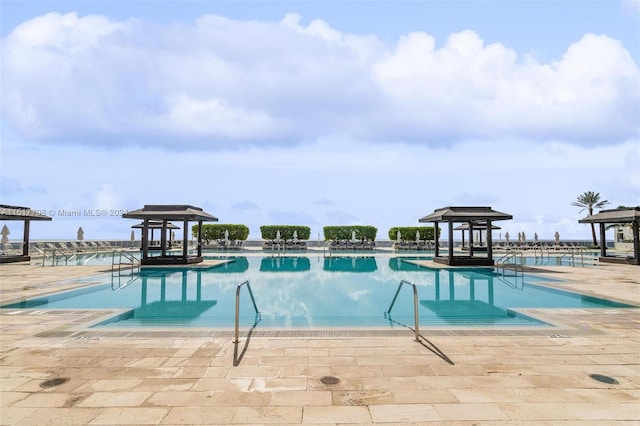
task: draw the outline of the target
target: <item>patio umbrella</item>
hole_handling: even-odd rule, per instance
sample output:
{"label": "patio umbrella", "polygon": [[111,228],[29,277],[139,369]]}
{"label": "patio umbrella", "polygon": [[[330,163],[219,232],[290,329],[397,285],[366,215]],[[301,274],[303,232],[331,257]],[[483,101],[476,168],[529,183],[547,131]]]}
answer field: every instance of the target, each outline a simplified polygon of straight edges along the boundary
{"label": "patio umbrella", "polygon": [[534,233],[534,242],[537,243],[538,241],[538,234],[536,233]]}
{"label": "patio umbrella", "polygon": [[175,241],[175,231],[171,231],[171,241]]}
{"label": "patio umbrella", "polygon": [[83,227],[79,227],[77,233],[77,239],[78,241],[82,241],[84,238],[84,232],[82,228]]}
{"label": "patio umbrella", "polygon": [[556,231],[554,236],[555,238],[555,243],[557,246],[560,242],[560,236],[558,232],[559,231]]}
{"label": "patio umbrella", "polygon": [[296,243],[298,242],[298,236],[297,231],[294,231],[292,239],[293,242]]}
{"label": "patio umbrella", "polygon": [[518,241],[519,243],[522,242],[522,236],[520,231],[518,234]]}
{"label": "patio umbrella", "polygon": [[355,243],[356,241],[357,243],[356,233],[355,231],[352,231],[351,241]]}
{"label": "patio umbrella", "polygon": [[401,234],[400,230],[398,230],[396,236],[396,242],[399,243],[401,242]]}
{"label": "patio umbrella", "polygon": [[505,240],[508,245],[509,243],[509,239],[510,237],[508,232],[506,232],[505,235]]}
{"label": "patio umbrella", "polygon": [[420,233],[418,229],[416,232],[416,242],[419,243],[420,239]]}
{"label": "patio umbrella", "polygon": [[4,225],[0,233],[2,236],[1,242],[4,244],[4,243],[8,243],[8,235],[11,233],[6,225]]}
{"label": "patio umbrella", "polygon": [[523,230],[522,235],[522,242],[525,243],[526,241],[526,236]]}
{"label": "patio umbrella", "polygon": [[131,232],[130,239],[131,242],[135,242],[135,231],[132,230]]}
{"label": "patio umbrella", "polygon": [[228,242],[229,238],[229,231],[227,230],[225,230],[224,235],[224,239],[225,243]]}
{"label": "patio umbrella", "polygon": [[[278,245],[281,241],[281,234],[279,230],[276,232],[275,241]],[[228,232],[226,235],[228,236]]]}

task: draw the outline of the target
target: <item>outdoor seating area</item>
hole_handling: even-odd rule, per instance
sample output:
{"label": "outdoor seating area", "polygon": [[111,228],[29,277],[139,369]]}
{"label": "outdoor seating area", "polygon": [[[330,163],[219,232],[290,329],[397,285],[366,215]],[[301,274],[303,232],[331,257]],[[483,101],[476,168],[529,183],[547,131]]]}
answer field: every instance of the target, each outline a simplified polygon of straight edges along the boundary
{"label": "outdoor seating area", "polygon": [[427,240],[414,241],[410,240],[406,241],[402,240],[400,241],[396,241],[393,246],[394,250],[399,251],[412,251],[435,250],[435,242],[431,240],[427,241]]}
{"label": "outdoor seating area", "polygon": [[374,241],[364,240],[335,240],[329,242],[329,249],[332,251],[350,252],[359,251],[374,251],[376,247]]}
{"label": "outdoor seating area", "polygon": [[263,250],[268,251],[282,251],[301,252],[307,250],[307,241],[295,241],[291,240],[285,241],[268,240],[263,243]]}
{"label": "outdoor seating area", "polygon": [[220,239],[216,240],[216,244],[211,246],[211,247],[220,251],[238,251],[243,250],[244,246],[244,241],[240,240],[230,240]]}

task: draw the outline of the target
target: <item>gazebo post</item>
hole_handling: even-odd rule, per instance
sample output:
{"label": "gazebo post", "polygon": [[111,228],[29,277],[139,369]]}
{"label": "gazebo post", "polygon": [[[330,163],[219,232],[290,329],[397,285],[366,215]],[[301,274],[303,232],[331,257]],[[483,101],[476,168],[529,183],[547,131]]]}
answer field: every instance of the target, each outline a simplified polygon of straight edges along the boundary
{"label": "gazebo post", "polygon": [[606,257],[606,248],[605,223],[600,223],[600,235],[601,255],[602,257]]}
{"label": "gazebo post", "polygon": [[141,242],[142,246],[142,260],[147,259],[148,255],[148,242],[149,221],[148,219],[144,219],[143,223],[142,236]]}
{"label": "gazebo post", "polygon": [[448,246],[449,260],[449,265],[453,265],[453,251],[454,253],[453,246],[453,224],[452,220],[448,220],[448,234],[449,242]]}
{"label": "gazebo post", "polygon": [[471,221],[468,222],[469,228],[469,253],[470,257],[473,257],[473,253],[474,251],[473,246],[474,248],[473,229],[473,222]]}
{"label": "gazebo post", "polygon": [[29,237],[30,221],[25,219],[24,223],[23,242],[23,256],[28,256],[29,246]]}
{"label": "gazebo post", "polygon": [[200,220],[198,222],[198,241],[197,252],[197,256],[200,257],[202,256],[202,226],[203,222],[204,221]]}
{"label": "gazebo post", "polygon": [[465,244],[465,233],[464,229],[461,230],[462,243],[462,247],[464,250]]}
{"label": "gazebo post", "polygon": [[165,218],[162,222],[161,237],[161,255],[166,258],[167,240],[167,221]]}
{"label": "gazebo post", "polygon": [[438,257],[439,255],[439,235],[438,228],[438,224],[437,220],[434,224],[435,244],[435,250],[434,257]]}
{"label": "gazebo post", "polygon": [[640,264],[640,222],[636,220],[637,221],[633,221],[632,225],[633,239],[634,252],[634,256],[636,263],[636,264]]}
{"label": "gazebo post", "polygon": [[183,229],[183,258],[187,260],[188,254],[188,237],[190,234],[190,230],[188,229],[189,223],[190,222],[186,219],[184,220]]}
{"label": "gazebo post", "polygon": [[487,220],[486,240],[487,248],[487,256],[490,260],[491,259],[493,258],[492,247],[492,222],[489,220]]}

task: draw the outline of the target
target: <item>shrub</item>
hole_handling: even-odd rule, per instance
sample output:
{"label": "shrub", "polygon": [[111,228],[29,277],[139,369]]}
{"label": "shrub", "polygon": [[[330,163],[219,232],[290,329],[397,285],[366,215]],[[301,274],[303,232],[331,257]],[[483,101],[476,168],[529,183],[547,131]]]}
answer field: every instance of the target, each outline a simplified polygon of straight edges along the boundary
{"label": "shrub", "polygon": [[[411,241],[415,241],[416,233],[418,230],[420,233],[420,240],[435,240],[434,227],[432,226],[416,226],[412,227],[394,227],[390,228],[388,234],[390,240],[397,240],[397,233],[399,229],[401,236],[401,240]],[[438,228],[438,235],[440,235],[440,228]]]}
{"label": "shrub", "polygon": [[262,239],[267,240],[274,240],[278,231],[280,231],[280,238],[284,240],[290,240],[293,238],[294,232],[297,232],[297,238],[300,240],[308,240],[310,237],[310,227],[306,226],[294,225],[264,225],[260,227]]}
{"label": "shrub", "polygon": [[325,240],[351,240],[354,230],[356,234],[356,239],[361,240],[366,239],[370,241],[375,241],[377,233],[377,228],[373,226],[355,225],[346,225],[342,226],[325,226],[323,229]]}
{"label": "shrub", "polygon": [[[207,243],[213,240],[220,240],[225,238],[225,230],[229,232],[228,238],[231,240],[246,240],[249,235],[249,229],[247,226],[240,224],[202,224],[202,239]],[[197,236],[198,229],[198,225],[192,225],[192,233]]]}

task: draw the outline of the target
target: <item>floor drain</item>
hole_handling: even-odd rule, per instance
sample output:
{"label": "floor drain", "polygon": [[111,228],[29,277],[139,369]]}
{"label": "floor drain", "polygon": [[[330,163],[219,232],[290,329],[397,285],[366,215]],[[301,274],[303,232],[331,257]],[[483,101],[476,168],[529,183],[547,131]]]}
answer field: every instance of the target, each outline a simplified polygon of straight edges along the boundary
{"label": "floor drain", "polygon": [[589,377],[597,381],[608,384],[619,384],[619,382],[614,378],[608,376],[597,374],[590,374]]}
{"label": "floor drain", "polygon": [[45,388],[49,388],[53,387],[58,386],[69,381],[71,379],[67,378],[56,378],[48,380],[47,380],[41,383],[40,382],[40,387]]}
{"label": "floor drain", "polygon": [[337,377],[329,376],[325,376],[320,379],[320,381],[321,383],[327,385],[334,385],[339,383],[340,381]]}

